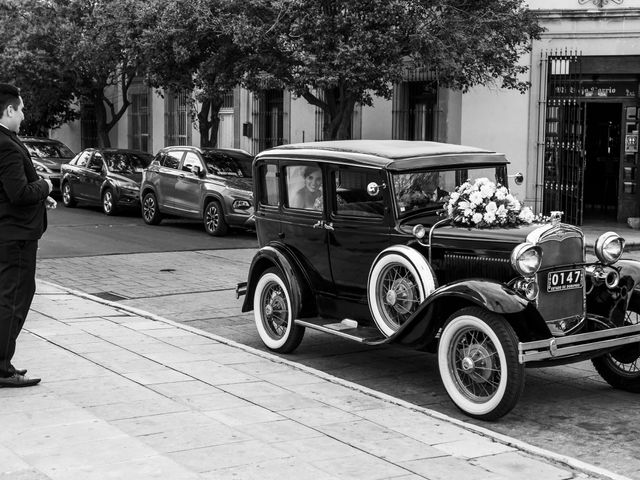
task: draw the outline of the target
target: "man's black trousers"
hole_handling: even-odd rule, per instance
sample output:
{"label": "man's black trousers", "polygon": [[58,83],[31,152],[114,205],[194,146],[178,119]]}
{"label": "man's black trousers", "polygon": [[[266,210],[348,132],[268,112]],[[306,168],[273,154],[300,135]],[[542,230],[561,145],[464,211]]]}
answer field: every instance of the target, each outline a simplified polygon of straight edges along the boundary
{"label": "man's black trousers", "polygon": [[0,241],[0,377],[10,376],[13,372],[11,361],[16,349],[16,340],[23,326],[31,305],[32,300],[35,293],[35,279],[37,248],[38,240]]}

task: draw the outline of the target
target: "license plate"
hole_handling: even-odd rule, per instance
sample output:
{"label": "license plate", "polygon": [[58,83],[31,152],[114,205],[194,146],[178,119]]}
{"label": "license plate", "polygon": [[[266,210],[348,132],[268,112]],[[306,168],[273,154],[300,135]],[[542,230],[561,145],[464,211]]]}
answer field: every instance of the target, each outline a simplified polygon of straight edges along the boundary
{"label": "license plate", "polygon": [[555,292],[578,288],[582,288],[583,284],[583,271],[580,269],[574,269],[570,270],[565,270],[550,272],[548,273],[547,282],[547,292]]}

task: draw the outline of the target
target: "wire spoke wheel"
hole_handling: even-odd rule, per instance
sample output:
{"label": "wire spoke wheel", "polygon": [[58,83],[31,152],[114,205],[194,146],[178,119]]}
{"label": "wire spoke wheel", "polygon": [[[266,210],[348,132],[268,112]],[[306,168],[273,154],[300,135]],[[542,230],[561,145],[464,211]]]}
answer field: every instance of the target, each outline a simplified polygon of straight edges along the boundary
{"label": "wire spoke wheel", "polygon": [[397,330],[411,315],[417,308],[420,303],[420,296],[418,288],[418,282],[414,275],[405,267],[401,265],[390,265],[385,268],[380,276],[376,290],[380,293],[380,304],[382,305],[383,319],[392,329]]}
{"label": "wire spoke wheel", "polygon": [[[592,363],[602,378],[613,387],[616,388],[636,393],[640,393],[640,343],[634,343],[625,346],[599,357],[592,359]],[[640,322],[640,314],[632,309],[629,309],[625,315],[624,326],[638,325]]]}

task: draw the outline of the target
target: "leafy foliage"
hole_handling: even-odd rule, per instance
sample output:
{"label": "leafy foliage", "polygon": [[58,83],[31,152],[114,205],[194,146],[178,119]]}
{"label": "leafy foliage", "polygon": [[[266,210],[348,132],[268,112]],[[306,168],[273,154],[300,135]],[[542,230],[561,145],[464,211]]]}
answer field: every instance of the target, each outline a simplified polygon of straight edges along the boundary
{"label": "leafy foliage", "polygon": [[522,0],[371,0],[363,3],[350,0],[230,0],[232,16],[228,26],[233,32],[235,40],[244,50],[243,60],[246,73],[244,83],[249,89],[258,90],[267,86],[285,87],[325,111],[325,138],[347,138],[351,116],[355,104],[372,105],[373,94],[390,99],[392,85],[401,80],[403,68],[428,68],[434,72],[441,86],[466,90],[471,87],[500,81],[501,86],[525,90],[529,84],[520,78],[527,68],[518,64],[519,56],[529,50],[531,39],[538,37],[541,31],[533,14],[525,8]]}

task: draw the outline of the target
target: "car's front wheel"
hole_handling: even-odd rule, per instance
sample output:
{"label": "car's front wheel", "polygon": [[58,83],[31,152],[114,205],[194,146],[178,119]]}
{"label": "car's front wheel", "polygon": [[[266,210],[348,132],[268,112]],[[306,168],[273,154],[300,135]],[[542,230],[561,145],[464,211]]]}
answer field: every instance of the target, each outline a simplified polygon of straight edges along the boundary
{"label": "car's front wheel", "polygon": [[281,353],[288,353],[294,350],[300,343],[303,337],[305,329],[294,323],[299,307],[291,294],[290,289],[277,268],[269,268],[262,274],[256,286],[254,296],[254,316],[257,329],[263,343],[271,350]]}
{"label": "car's front wheel", "polygon": [[[635,393],[640,393],[640,343],[634,343],[622,347],[616,350],[599,357],[593,358],[592,362],[596,370],[603,379],[613,387],[619,389]],[[640,323],[640,313],[633,311],[640,309],[636,306],[632,306],[632,308],[626,312],[624,326],[636,325]]]}
{"label": "car's front wheel", "polygon": [[71,208],[76,206],[77,202],[73,196],[70,184],[68,182],[64,182],[62,186],[62,200],[65,207]]}
{"label": "car's front wheel", "polygon": [[115,214],[117,210],[115,199],[112,189],[106,188],[102,194],[102,209],[105,214],[110,216]]}
{"label": "car's front wheel", "polygon": [[145,223],[151,225],[155,225],[159,224],[162,218],[159,208],[158,204],[157,199],[154,193],[149,192],[144,195],[141,206],[142,212],[142,216]]}
{"label": "car's front wheel", "polygon": [[438,349],[438,363],[441,379],[448,394],[457,407],[471,417],[486,420],[495,420],[505,415],[515,406],[524,389],[524,365],[518,362],[518,339],[513,329],[503,317],[479,307],[466,307],[451,315],[445,324],[440,337]]}
{"label": "car's front wheel", "polygon": [[220,203],[216,200],[211,200],[206,206],[203,220],[205,229],[208,234],[214,236],[225,236],[228,232],[228,226],[224,218],[224,214]]}

